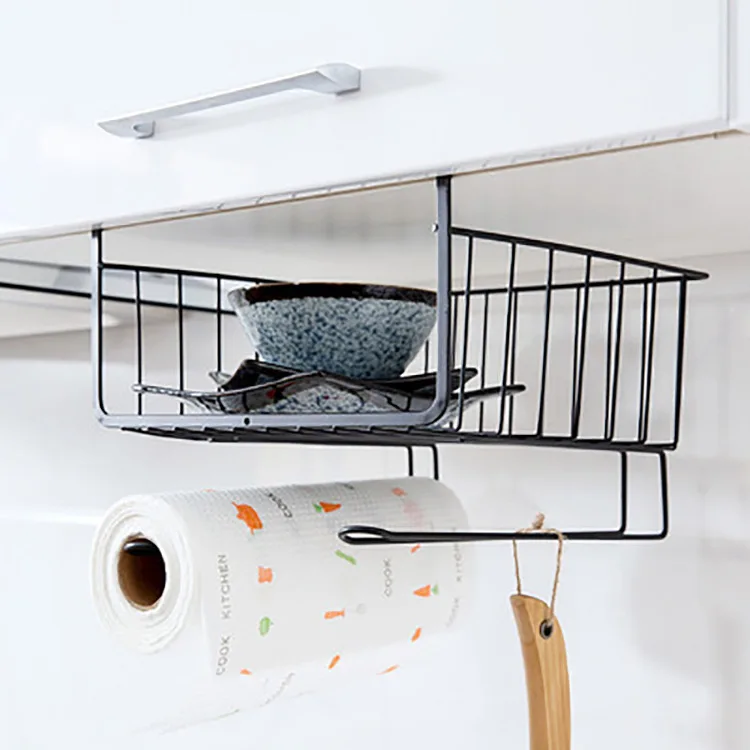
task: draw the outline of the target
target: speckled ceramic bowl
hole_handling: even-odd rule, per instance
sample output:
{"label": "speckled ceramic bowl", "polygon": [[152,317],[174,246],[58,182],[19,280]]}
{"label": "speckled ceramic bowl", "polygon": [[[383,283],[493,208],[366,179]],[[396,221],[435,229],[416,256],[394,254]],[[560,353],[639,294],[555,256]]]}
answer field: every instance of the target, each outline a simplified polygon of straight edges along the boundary
{"label": "speckled ceramic bowl", "polygon": [[245,331],[265,361],[304,371],[322,371],[359,379],[382,379],[399,377],[426,341],[436,322],[436,294],[430,291],[410,288],[347,283],[266,284],[232,290],[227,296]]}

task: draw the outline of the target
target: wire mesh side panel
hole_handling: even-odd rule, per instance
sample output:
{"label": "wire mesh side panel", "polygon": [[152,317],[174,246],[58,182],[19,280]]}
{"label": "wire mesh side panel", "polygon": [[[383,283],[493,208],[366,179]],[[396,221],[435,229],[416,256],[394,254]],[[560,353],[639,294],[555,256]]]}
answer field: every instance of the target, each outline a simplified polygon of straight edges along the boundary
{"label": "wire mesh side panel", "polygon": [[94,301],[96,308],[94,327],[98,405],[103,414],[120,414],[147,418],[154,415],[183,415],[191,410],[184,401],[140,390],[138,386],[153,385],[158,388],[205,392],[216,388],[218,382],[232,374],[238,363],[244,359],[257,359],[257,353],[234,320],[234,314],[227,302],[227,293],[233,288],[271,281],[264,278],[231,276],[195,271],[99,262],[97,272],[99,295]]}
{"label": "wire mesh side panel", "polygon": [[477,439],[625,450],[671,450],[679,438],[687,286],[693,275],[689,271],[578,248],[460,228],[452,228],[451,359],[460,374],[457,415],[448,429],[458,438],[470,435]]}

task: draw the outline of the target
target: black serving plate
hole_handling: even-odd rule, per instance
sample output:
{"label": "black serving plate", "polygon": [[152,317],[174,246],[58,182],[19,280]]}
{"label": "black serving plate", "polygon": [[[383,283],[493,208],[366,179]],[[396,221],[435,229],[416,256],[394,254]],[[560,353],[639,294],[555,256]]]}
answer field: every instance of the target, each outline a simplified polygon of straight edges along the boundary
{"label": "black serving plate", "polygon": [[[209,377],[219,386],[220,390],[237,390],[270,383],[286,378],[304,374],[297,370],[274,364],[251,360],[244,360],[232,375],[217,371],[210,372]],[[390,379],[378,380],[355,381],[368,387],[392,389],[408,394],[417,395],[434,396],[436,387],[437,373],[430,372]],[[455,392],[461,385],[461,368],[455,368],[450,375],[450,390]],[[479,374],[476,368],[466,367],[464,385]]]}

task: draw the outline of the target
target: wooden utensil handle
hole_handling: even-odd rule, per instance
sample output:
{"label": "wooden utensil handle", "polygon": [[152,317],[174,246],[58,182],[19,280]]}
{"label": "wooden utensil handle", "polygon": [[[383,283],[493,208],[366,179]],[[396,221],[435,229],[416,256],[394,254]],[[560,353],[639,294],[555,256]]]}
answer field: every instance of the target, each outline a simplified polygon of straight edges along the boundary
{"label": "wooden utensil handle", "polygon": [[556,617],[548,622],[549,608],[543,601],[529,596],[517,594],[510,597],[521,643],[525,668],[529,710],[530,750],[571,750],[570,694],[566,652],[563,634]]}

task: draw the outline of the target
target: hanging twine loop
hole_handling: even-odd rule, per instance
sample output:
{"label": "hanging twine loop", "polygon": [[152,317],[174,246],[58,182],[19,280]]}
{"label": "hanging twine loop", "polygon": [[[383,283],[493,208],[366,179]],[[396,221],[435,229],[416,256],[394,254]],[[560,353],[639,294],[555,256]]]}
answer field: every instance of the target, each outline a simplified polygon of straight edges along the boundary
{"label": "hanging twine loop", "polygon": [[[531,526],[523,529],[519,529],[517,533],[521,534],[542,533],[558,536],[558,544],[555,573],[554,577],[552,593],[548,607],[548,615],[544,624],[551,630],[555,614],[555,607],[561,569],[563,546],[565,537],[558,529],[544,528],[545,517],[543,513],[538,513]],[[522,589],[518,551],[517,540],[512,540],[517,592],[518,596],[522,594]]]}

